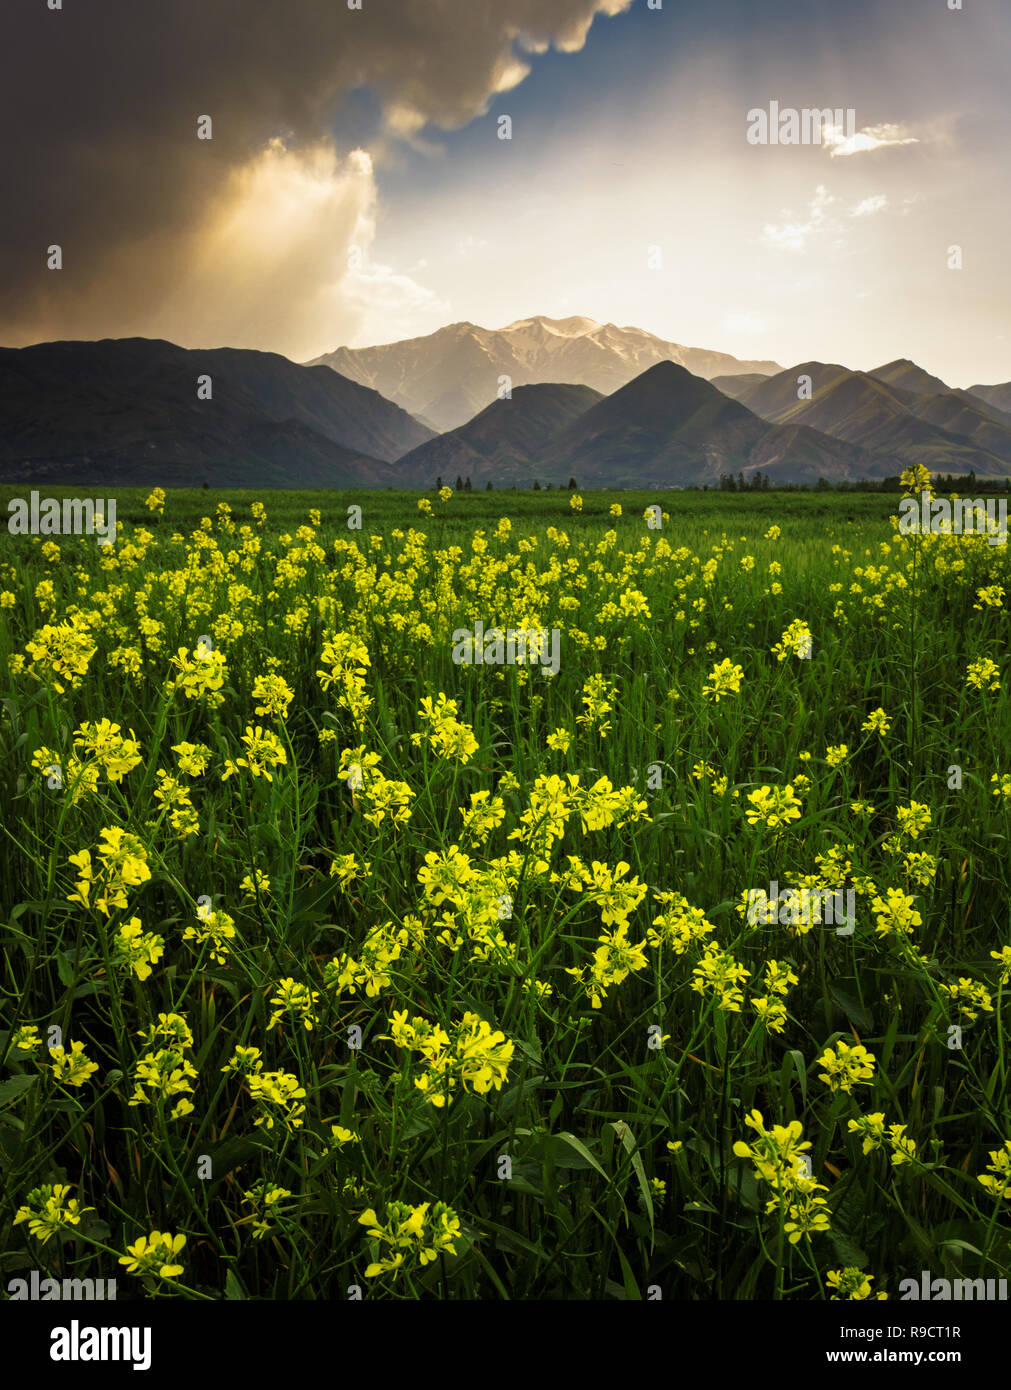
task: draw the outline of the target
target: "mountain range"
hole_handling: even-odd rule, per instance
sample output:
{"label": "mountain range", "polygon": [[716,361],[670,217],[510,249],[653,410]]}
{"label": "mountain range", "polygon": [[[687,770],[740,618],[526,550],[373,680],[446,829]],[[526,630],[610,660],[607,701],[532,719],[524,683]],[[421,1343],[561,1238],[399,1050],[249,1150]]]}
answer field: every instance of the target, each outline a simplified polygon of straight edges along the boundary
{"label": "mountain range", "polygon": [[737,372],[774,373],[782,369],[774,362],[743,362],[722,353],[675,344],[634,327],[621,328],[582,317],[559,319],[535,317],[519,320],[500,330],[487,330],[466,322],[455,323],[424,337],[364,349],[341,348],[317,358],[310,365],[324,365],[357,382],[373,388],[437,430],[448,431],[468,421],[499,396],[502,377],[512,386],[551,383],[584,385],[609,395],[658,362],[672,361],[705,378]]}
{"label": "mountain range", "polygon": [[922,464],[934,472],[969,473],[1004,476],[1011,474],[1011,416],[972,392],[953,389],[904,358],[868,372],[852,371],[837,364],[803,363],[767,378],[741,375],[715,378],[714,385],[769,422],[781,425],[805,425],[837,439],[853,443],[893,461],[889,472],[898,472],[908,465]]}
{"label": "mountain range", "polygon": [[[546,385],[517,388],[511,400],[496,402],[469,423],[410,452],[398,465],[413,485],[430,486],[438,474],[450,479],[464,462],[473,482],[509,483],[496,452],[487,446],[498,435],[527,442],[523,458],[513,466],[539,481],[563,484],[573,475],[581,485],[619,487],[717,484],[723,472],[767,473],[771,481],[816,481],[820,475],[837,480],[884,476],[891,470],[888,461],[858,446],[833,439],[805,425],[774,426],[683,367],[670,361],[658,363],[609,396],[600,397],[573,416],[573,387]],[[533,416],[557,421],[557,429],[531,450],[528,421]],[[514,460],[520,450],[510,447]]]}
{"label": "mountain range", "polygon": [[[894,475],[913,462],[939,472],[1011,477],[1011,383],[955,389],[905,358],[865,371],[811,361],[787,369],[667,343],[646,333],[582,319],[530,319],[495,333],[458,324],[426,338],[352,353],[347,361],[360,373],[369,353],[383,369],[398,373],[397,400],[327,364],[337,353],[302,366],[276,354],[236,349],[188,350],[160,340],[134,339],[52,343],[0,351],[0,482],[75,484],[282,487],[427,487],[460,476],[499,487],[576,481],[584,487],[712,486],[724,473],[764,474],[772,482],[852,481]],[[426,420],[490,392],[459,424],[440,432],[402,406],[404,400],[421,400]],[[455,386],[448,365],[455,342],[462,376]],[[545,379],[523,383],[515,377],[536,371]]]}
{"label": "mountain range", "polygon": [[[380,394],[324,368],[306,368],[276,354],[232,349],[186,350],[161,340],[127,339],[43,344],[21,349],[0,349],[0,476],[14,481],[75,483],[96,479],[112,484],[199,486],[203,481],[222,486],[393,486],[398,480],[392,461],[434,434]],[[210,400],[198,397],[198,379],[209,377]]]}

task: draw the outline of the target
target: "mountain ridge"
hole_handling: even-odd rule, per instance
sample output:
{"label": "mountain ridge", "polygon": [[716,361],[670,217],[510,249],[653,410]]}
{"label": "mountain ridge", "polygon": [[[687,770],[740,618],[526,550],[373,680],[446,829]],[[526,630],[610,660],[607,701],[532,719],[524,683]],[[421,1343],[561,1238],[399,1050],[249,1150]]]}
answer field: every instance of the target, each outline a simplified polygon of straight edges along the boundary
{"label": "mountain ridge", "polygon": [[[101,466],[110,483],[165,481],[175,485],[213,479],[224,486],[245,482],[282,487],[291,475],[322,485],[392,485],[392,460],[433,436],[431,431],[377,393],[325,369],[306,369],[279,355],[239,349],[184,349],[162,339],[132,338],[84,342],[68,340],[0,352],[0,476],[35,481],[77,481]],[[198,377],[210,377],[211,399],[198,398]]]}
{"label": "mountain ridge", "polygon": [[497,398],[504,376],[512,387],[534,384],[584,385],[608,395],[660,361],[672,360],[703,377],[736,371],[759,371],[769,375],[782,369],[772,361],[741,361],[731,355],[674,343],[632,326],[620,327],[580,316],[560,320],[533,315],[498,329],[486,329],[465,321],[448,325],[432,334],[362,349],[341,347],[311,360],[306,366],[323,365],[376,390],[418,418],[422,417],[445,431],[459,428]]}
{"label": "mountain ridge", "polygon": [[[968,393],[954,390],[905,359],[868,372],[853,371],[837,363],[803,362],[770,377],[745,383],[733,378],[717,379],[718,389],[725,389],[769,423],[806,424],[827,435],[895,459],[895,471],[920,463],[934,472],[956,472],[1003,476],[1011,475],[1011,417],[1005,419],[998,410]],[[811,397],[798,397],[799,378],[810,377]],[[900,380],[913,383],[916,390],[893,384]],[[941,390],[928,391],[936,382]]]}

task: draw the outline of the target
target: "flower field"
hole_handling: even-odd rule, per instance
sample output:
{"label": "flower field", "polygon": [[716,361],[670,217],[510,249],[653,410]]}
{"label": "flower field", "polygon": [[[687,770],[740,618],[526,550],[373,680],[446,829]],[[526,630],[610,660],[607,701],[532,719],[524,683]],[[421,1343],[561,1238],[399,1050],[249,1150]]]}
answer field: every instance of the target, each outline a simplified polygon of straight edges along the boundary
{"label": "flower field", "polygon": [[[436,495],[121,491],[118,540],[0,536],[0,829],[0,1247],[4,1284],[28,1268],[56,1277],[118,1279],[120,1299],[898,1299],[903,1278],[1008,1278],[1011,1151],[1006,1027],[1011,986],[1011,731],[1006,548],[979,537],[897,534],[898,494],[450,493]],[[454,660],[460,634],[558,631],[557,673],[536,657]],[[856,904],[842,921],[823,912],[832,893]]]}

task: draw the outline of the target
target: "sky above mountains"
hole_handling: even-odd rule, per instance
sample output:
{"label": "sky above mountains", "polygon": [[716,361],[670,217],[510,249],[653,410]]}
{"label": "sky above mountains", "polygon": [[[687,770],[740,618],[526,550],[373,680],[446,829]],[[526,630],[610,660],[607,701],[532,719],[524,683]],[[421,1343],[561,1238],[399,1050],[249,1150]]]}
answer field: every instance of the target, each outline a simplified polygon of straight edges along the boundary
{"label": "sky above mountains", "polygon": [[[4,108],[5,150],[0,181],[0,342],[14,346],[61,337],[163,336],[186,347],[257,347],[305,359],[343,344],[356,347],[422,335],[458,319],[496,328],[530,315],[585,315],[748,359],[825,360],[862,368],[908,356],[955,386],[1011,380],[1011,284],[1004,251],[1011,179],[1005,148],[1011,14],[978,0],[952,11],[945,0],[812,0],[802,8],[782,0],[661,1],[617,0],[364,0],[357,11],[336,0],[178,0],[158,8],[122,0],[48,10],[42,0],[20,0],[0,17],[0,102]],[[748,112],[780,106],[852,109],[854,124],[820,145],[750,144]],[[65,268],[47,270],[46,249],[59,243]],[[197,140],[199,116],[213,117],[213,139]],[[949,269],[951,246],[961,247],[962,269]],[[513,138],[498,138],[507,115]]]}

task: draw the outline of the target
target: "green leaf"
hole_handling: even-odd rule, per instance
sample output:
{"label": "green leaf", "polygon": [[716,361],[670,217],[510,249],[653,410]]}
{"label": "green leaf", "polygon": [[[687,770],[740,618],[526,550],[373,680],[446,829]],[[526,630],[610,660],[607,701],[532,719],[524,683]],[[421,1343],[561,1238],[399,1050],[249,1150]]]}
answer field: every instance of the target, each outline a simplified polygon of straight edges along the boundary
{"label": "green leaf", "polygon": [[655,1236],[655,1215],[651,1189],[632,1133],[628,1126],[622,1122],[612,1122],[612,1126],[630,1157],[643,1199],[644,1206],[648,1216],[651,1234]]}
{"label": "green leaf", "polygon": [[212,1180],[216,1182],[226,1174],[259,1152],[259,1145],[249,1138],[234,1138],[219,1143],[206,1145],[203,1150],[212,1159]]}
{"label": "green leaf", "polygon": [[838,981],[830,981],[828,985],[828,992],[833,1001],[860,1032],[869,1033],[873,1028],[873,1015],[859,1000],[857,996]]}
{"label": "green leaf", "polygon": [[837,1258],[843,1266],[848,1266],[864,1270],[869,1262],[866,1253],[847,1236],[843,1233],[834,1229],[828,1233]]}
{"label": "green leaf", "polygon": [[23,1095],[35,1084],[38,1079],[36,1075],[20,1074],[9,1078],[0,1084],[0,1104],[12,1101]]}
{"label": "green leaf", "polygon": [[571,1147],[584,1161],[578,1164],[571,1162],[567,1163],[556,1158],[557,1165],[561,1167],[582,1167],[589,1166],[595,1169],[607,1181],[607,1173],[586,1147],[577,1137],[567,1131],[551,1137],[556,1140]]}
{"label": "green leaf", "polygon": [[802,1101],[805,1108],[807,1104],[807,1067],[802,1053],[795,1049],[789,1051],[784,1058],[782,1069],[782,1088],[785,1099],[789,1084],[789,1074],[791,1063],[796,1072],[801,1091]]}

